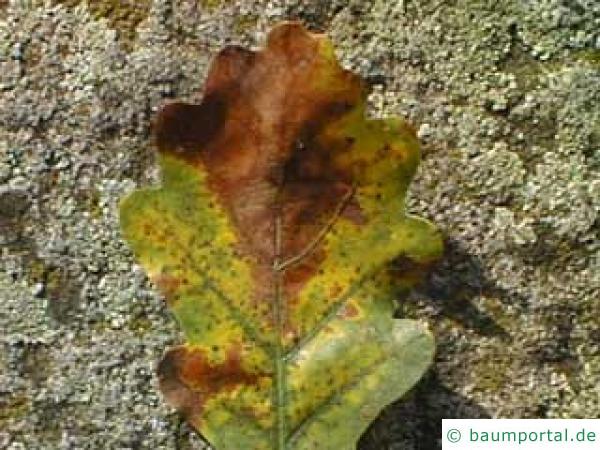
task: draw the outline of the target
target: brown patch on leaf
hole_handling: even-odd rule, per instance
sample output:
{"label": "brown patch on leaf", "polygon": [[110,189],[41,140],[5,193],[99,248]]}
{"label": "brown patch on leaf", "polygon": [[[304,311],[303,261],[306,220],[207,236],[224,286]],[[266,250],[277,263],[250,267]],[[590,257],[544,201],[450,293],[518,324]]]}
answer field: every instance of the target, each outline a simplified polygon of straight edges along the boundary
{"label": "brown patch on leaf", "polygon": [[219,131],[226,113],[226,105],[221,98],[214,96],[207,96],[201,105],[194,105],[177,102],[171,103],[164,106],[154,125],[156,130],[155,137],[158,148],[162,151],[168,150],[178,152],[184,157],[197,151],[205,142],[209,142]]}
{"label": "brown patch on leaf", "polygon": [[241,365],[242,357],[240,349],[236,348],[230,348],[225,361],[217,364],[211,363],[204,350],[180,346],[168,351],[159,364],[157,371],[159,379],[160,388],[168,403],[185,415],[191,422],[195,422],[202,412],[204,404],[211,398],[234,390],[242,386],[257,385],[260,379],[267,374],[257,374],[246,371]]}
{"label": "brown patch on leaf", "polygon": [[[308,33],[299,23],[284,23],[270,33],[266,48],[258,53],[230,46],[218,54],[212,65],[204,90],[204,99],[200,105],[170,104],[163,108],[155,122],[155,137],[160,151],[180,157],[206,171],[209,184],[227,211],[240,237],[242,253],[254,261],[256,286],[273,286],[273,264],[299,255],[311,244],[336,213],[360,226],[364,221],[358,203],[352,200],[340,211],[336,211],[357,182],[352,168],[341,166],[335,156],[337,152],[349,151],[349,143],[324,148],[318,139],[325,126],[338,119],[364,101],[365,94],[361,80],[322,55],[323,36]],[[324,255],[320,241],[302,261],[287,268],[282,294],[291,301],[302,286],[315,272]],[[259,287],[254,294],[256,301],[268,301],[269,291]],[[281,229],[282,241],[275,239],[278,225]],[[334,77],[323,88],[323,76]]]}

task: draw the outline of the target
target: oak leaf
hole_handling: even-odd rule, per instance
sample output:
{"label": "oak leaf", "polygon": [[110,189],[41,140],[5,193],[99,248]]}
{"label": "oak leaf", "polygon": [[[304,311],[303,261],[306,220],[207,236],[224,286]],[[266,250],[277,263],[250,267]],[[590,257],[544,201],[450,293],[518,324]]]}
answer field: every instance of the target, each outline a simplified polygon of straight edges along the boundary
{"label": "oak leaf", "polygon": [[327,37],[310,33],[297,23],[284,23],[272,29],[264,50],[257,52],[227,46],[215,57],[205,85],[201,104],[170,103],[163,108],[156,119],[155,133],[162,173],[161,188],[138,190],[121,202],[121,220],[124,236],[175,314],[185,334],[186,343],[168,351],[158,366],[159,385],[166,399],[219,450],[282,449],[353,449],[358,438],[383,407],[403,395],[420,377],[431,362],[434,342],[426,327],[415,321],[393,319],[395,296],[410,286],[442,250],[440,235],[430,223],[405,213],[405,193],[419,161],[418,144],[413,130],[399,119],[374,120],[365,118],[367,89],[359,77],[341,68]]}

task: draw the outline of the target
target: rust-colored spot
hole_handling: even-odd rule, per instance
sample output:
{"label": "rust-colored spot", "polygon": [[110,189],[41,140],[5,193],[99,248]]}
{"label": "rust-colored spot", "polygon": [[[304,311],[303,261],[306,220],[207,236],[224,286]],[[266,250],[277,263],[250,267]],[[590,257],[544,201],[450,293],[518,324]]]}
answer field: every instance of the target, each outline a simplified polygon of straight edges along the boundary
{"label": "rust-colored spot", "polygon": [[359,310],[356,305],[351,302],[348,302],[345,306],[342,311],[342,316],[345,318],[350,319],[354,318],[358,316],[360,311]]}
{"label": "rust-colored spot", "polygon": [[367,220],[356,199],[352,199],[340,214],[342,217],[352,222],[356,225],[361,226],[367,224]]}
{"label": "rust-colored spot", "polygon": [[146,235],[151,235],[154,233],[154,229],[153,228],[150,224],[146,223],[145,222],[142,226],[143,232]]}
{"label": "rust-colored spot", "polygon": [[335,284],[330,291],[330,297],[335,298],[336,298],[342,293],[343,289],[339,284]]}
{"label": "rust-colored spot", "polygon": [[179,278],[170,275],[168,274],[162,273],[153,277],[153,281],[156,286],[159,290],[164,296],[168,304],[171,305],[175,302],[176,294],[181,284],[181,282]]}
{"label": "rust-colored spot", "polygon": [[179,346],[168,351],[161,361],[157,370],[161,390],[169,403],[194,422],[202,412],[203,406],[209,398],[232,391],[241,386],[250,386],[257,385],[260,378],[269,375],[249,373],[241,365],[241,352],[239,348],[235,347],[228,350],[225,361],[217,364],[212,364],[207,357],[206,352],[200,349]]}

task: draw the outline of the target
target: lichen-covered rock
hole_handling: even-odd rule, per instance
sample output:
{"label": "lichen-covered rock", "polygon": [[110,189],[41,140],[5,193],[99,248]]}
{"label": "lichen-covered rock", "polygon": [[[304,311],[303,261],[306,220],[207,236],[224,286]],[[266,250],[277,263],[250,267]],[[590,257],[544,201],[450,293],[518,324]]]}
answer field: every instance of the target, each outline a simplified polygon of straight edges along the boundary
{"label": "lichen-covered rock", "polygon": [[177,340],[177,330],[119,236],[116,209],[117,200],[135,187],[158,181],[153,159],[146,157],[151,117],[166,97],[190,98],[199,90],[211,55],[227,43],[260,46],[267,30],[278,20],[299,18],[333,38],[340,60],[375,85],[369,108],[373,115],[402,115],[422,134],[424,160],[410,191],[409,210],[439,223],[447,237],[449,252],[425,285],[400,306],[400,315],[428,320],[435,329],[439,346],[435,369],[410,398],[386,410],[360,443],[359,449],[436,447],[438,419],[455,410],[457,416],[548,417],[597,417],[600,413],[597,389],[600,379],[599,339],[600,249],[598,245],[599,121],[599,3],[595,1],[401,1],[366,0],[296,1],[229,0],[220,2],[152,0],[132,21],[116,21],[93,6],[14,0],[0,3],[0,184],[8,199],[27,198],[27,207],[19,211],[17,226],[3,227],[17,218],[0,219],[2,249],[0,287],[0,448],[202,448],[199,439],[178,424],[156,395],[153,363],[167,345]]}

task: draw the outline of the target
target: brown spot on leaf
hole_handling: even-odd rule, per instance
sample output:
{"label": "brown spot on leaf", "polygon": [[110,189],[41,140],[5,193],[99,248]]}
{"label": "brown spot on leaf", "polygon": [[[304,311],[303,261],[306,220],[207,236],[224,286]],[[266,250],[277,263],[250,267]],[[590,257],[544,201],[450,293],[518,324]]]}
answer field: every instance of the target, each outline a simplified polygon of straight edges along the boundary
{"label": "brown spot on leaf", "polygon": [[337,284],[333,286],[330,292],[330,297],[335,298],[336,298],[342,293],[343,289],[339,284]]}
{"label": "brown spot on leaf", "polygon": [[365,224],[366,226],[367,220],[356,199],[352,199],[344,209],[341,213],[341,217],[342,217],[352,222],[356,225],[360,226]]}
{"label": "brown spot on leaf", "polygon": [[179,288],[181,284],[181,282],[179,278],[169,275],[170,274],[161,273],[154,277],[153,276],[153,281],[156,286],[159,290],[164,296],[168,304],[171,306],[174,302],[176,300],[175,295]]}
{"label": "brown spot on leaf", "polygon": [[377,151],[377,158],[382,159],[390,158],[389,157],[392,150],[390,144],[386,143],[380,147]]}
{"label": "brown spot on leaf", "polygon": [[357,306],[351,302],[348,302],[345,306],[342,311],[342,316],[345,318],[351,319],[356,317],[358,316],[360,312]]}

